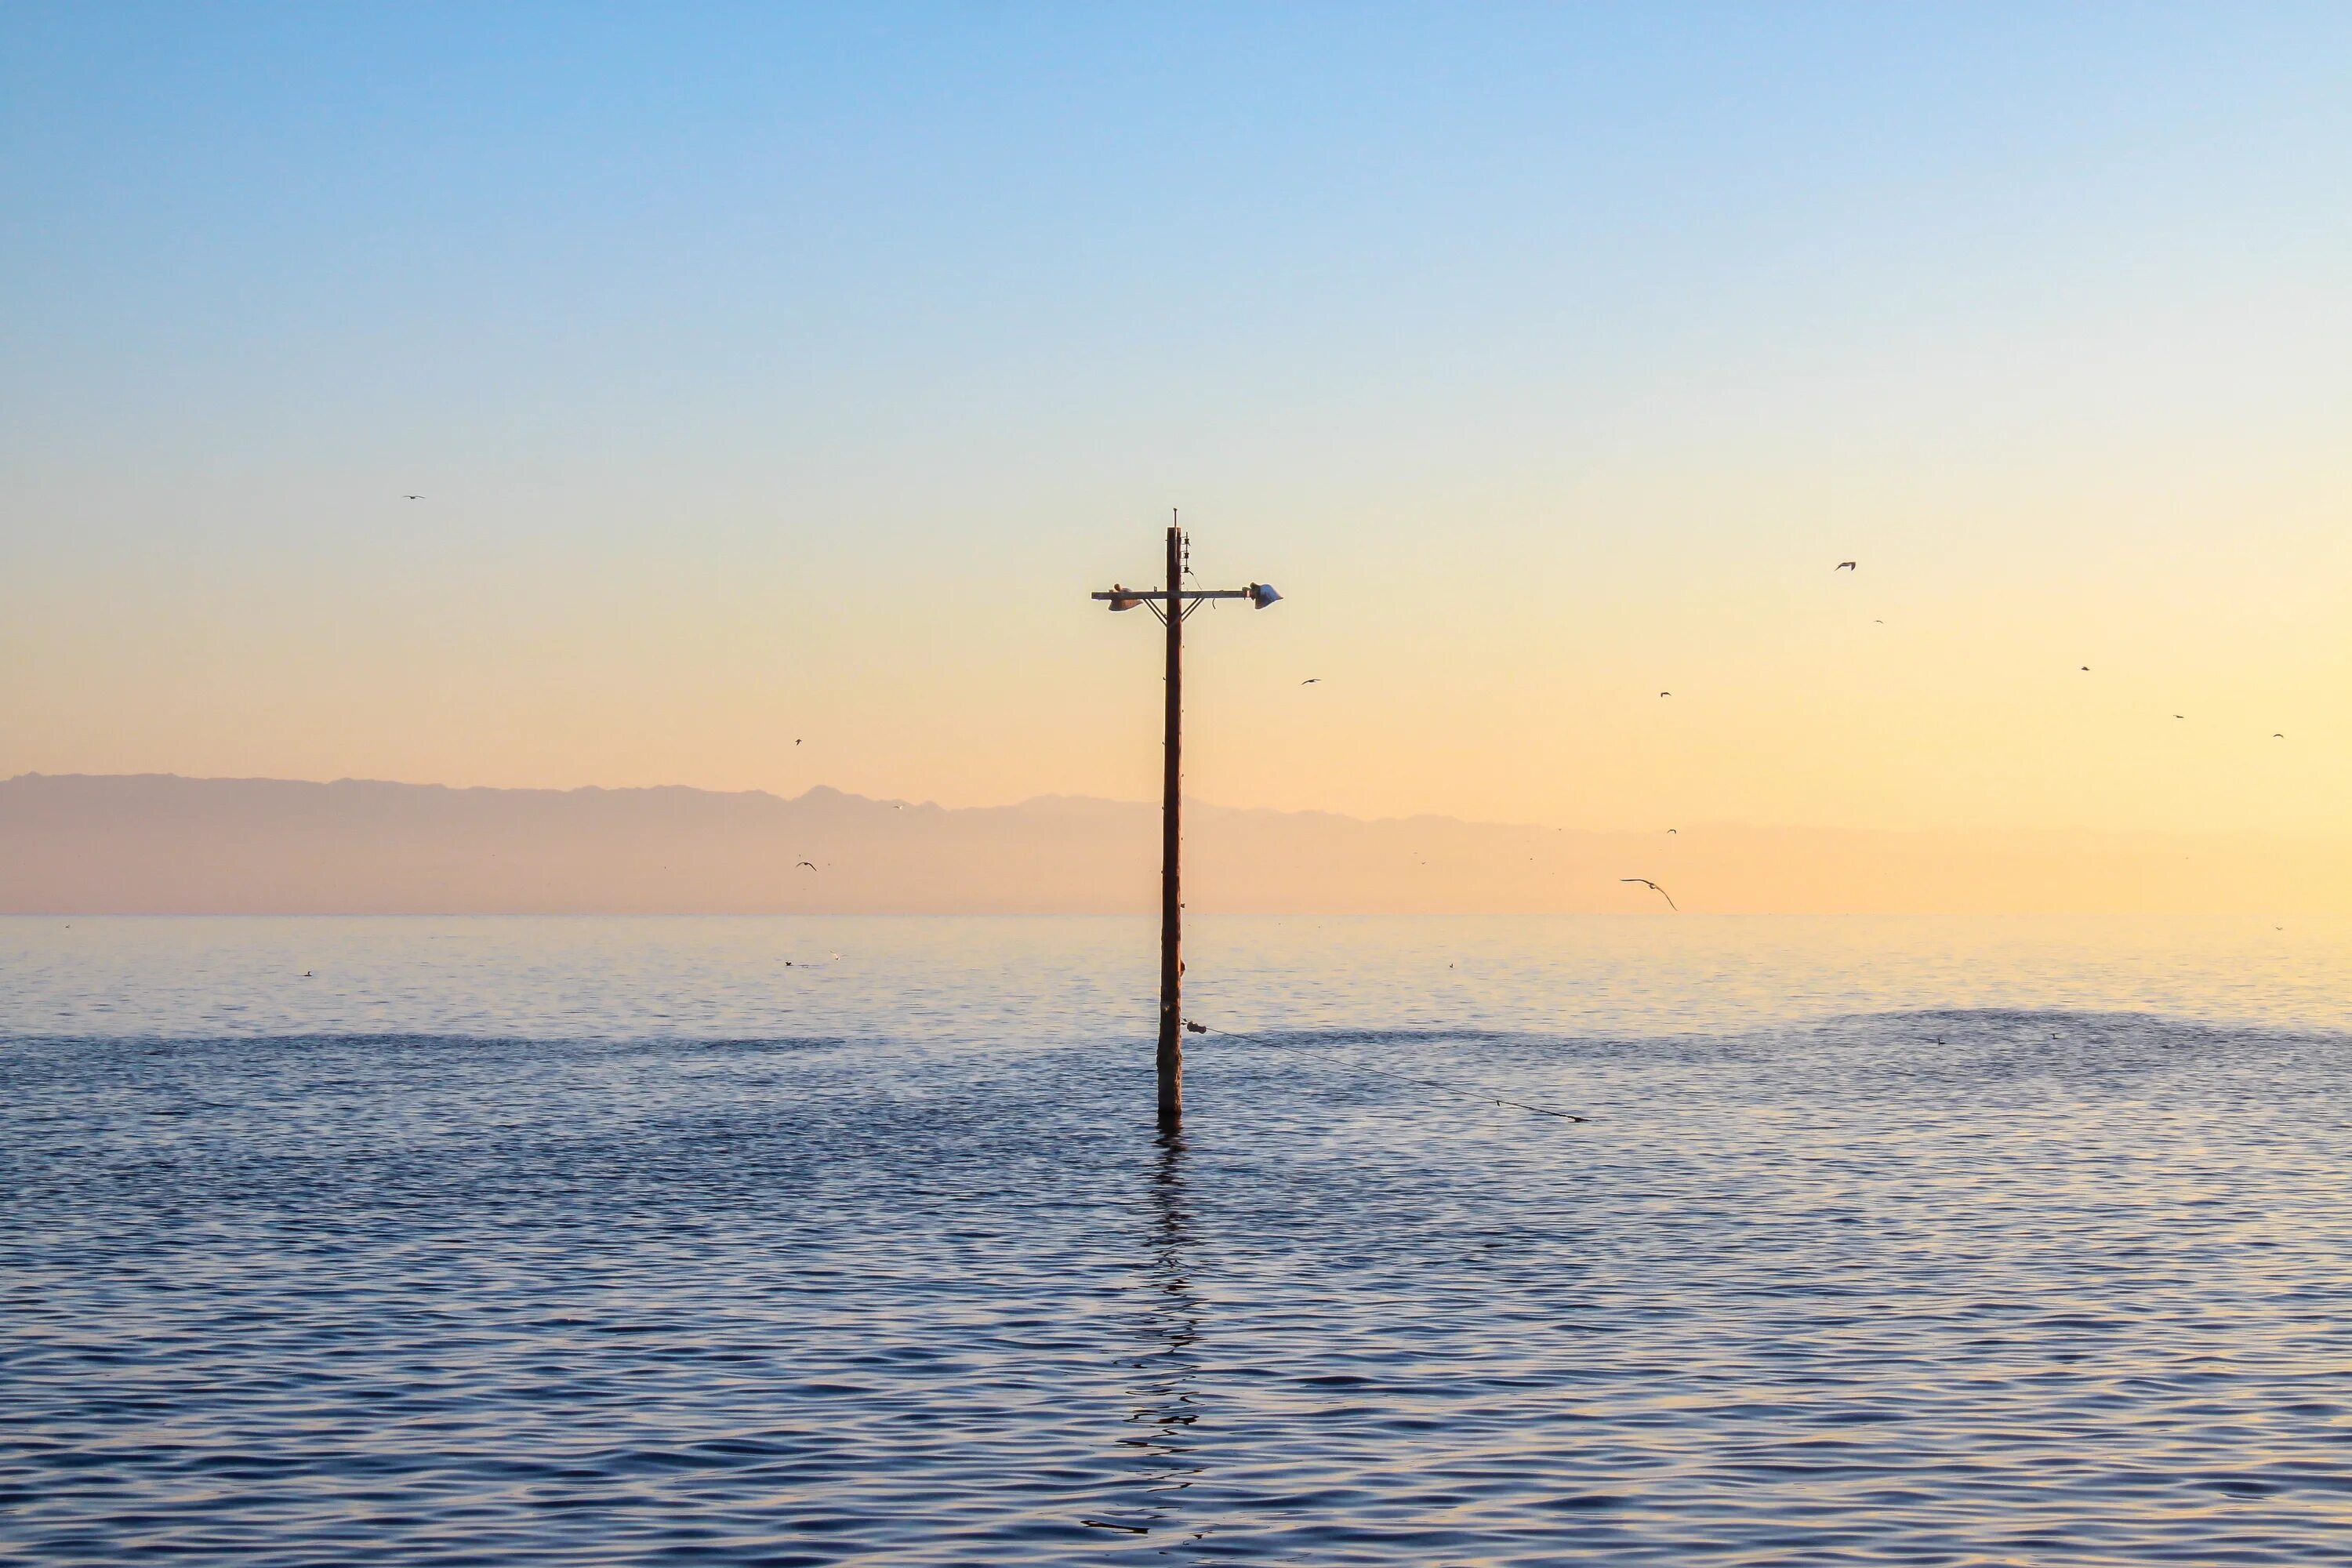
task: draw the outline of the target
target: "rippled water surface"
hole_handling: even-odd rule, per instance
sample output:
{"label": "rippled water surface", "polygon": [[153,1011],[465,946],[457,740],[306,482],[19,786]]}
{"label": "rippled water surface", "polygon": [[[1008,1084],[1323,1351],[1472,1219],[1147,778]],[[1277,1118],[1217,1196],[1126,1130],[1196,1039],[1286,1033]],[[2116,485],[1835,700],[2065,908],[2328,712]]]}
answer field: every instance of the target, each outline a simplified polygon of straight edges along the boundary
{"label": "rippled water surface", "polygon": [[[1120,921],[100,921],[0,920],[0,1555],[46,1563],[2307,1563],[2352,1561],[2352,932],[2267,925],[1773,920],[1203,921],[1195,936],[1187,1135],[1162,1144],[1150,1126],[1150,929]],[[1578,1124],[1406,1081],[1414,1078],[1591,1116]]]}

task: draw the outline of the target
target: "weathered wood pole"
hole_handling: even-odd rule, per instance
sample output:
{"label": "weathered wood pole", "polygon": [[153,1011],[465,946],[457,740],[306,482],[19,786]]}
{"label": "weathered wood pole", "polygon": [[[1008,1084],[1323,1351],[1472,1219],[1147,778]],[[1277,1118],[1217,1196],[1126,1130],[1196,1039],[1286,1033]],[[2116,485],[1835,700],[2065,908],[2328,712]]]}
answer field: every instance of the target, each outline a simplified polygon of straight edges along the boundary
{"label": "weathered wood pole", "polygon": [[1255,582],[1241,588],[1210,590],[1184,588],[1186,537],[1173,519],[1167,531],[1167,584],[1160,590],[1131,590],[1119,584],[1088,596],[1118,613],[1150,605],[1156,612],[1163,608],[1166,637],[1161,933],[1161,978],[1157,1058],[1158,1122],[1164,1134],[1180,1131],[1182,1114],[1181,1044],[1186,1026],[1181,1009],[1182,957],[1181,937],[1182,905],[1181,879],[1181,694],[1182,623],[1188,611],[1205,600],[1242,600],[1262,610],[1283,597],[1269,584]]}
{"label": "weathered wood pole", "polygon": [[1182,1112],[1181,1011],[1181,767],[1182,610],[1182,534],[1172,522],[1167,531],[1167,572],[1161,930],[1161,984],[1157,1053],[1158,1124],[1164,1133],[1180,1130]]}

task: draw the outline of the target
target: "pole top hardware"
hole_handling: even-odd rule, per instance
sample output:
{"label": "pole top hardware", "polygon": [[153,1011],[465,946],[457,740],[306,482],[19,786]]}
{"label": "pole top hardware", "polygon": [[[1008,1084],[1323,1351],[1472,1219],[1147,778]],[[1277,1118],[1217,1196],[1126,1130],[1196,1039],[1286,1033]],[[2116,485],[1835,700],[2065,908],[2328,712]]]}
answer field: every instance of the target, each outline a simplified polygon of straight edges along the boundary
{"label": "pole top hardware", "polygon": [[1283,598],[1270,584],[1254,584],[1241,589],[1226,590],[1181,590],[1173,594],[1164,589],[1133,590],[1116,584],[1113,590],[1094,593],[1089,595],[1092,600],[1108,603],[1113,613],[1131,609],[1146,602],[1164,603],[1171,598],[1186,602],[1225,599],[1247,599],[1257,608],[1265,608]]}

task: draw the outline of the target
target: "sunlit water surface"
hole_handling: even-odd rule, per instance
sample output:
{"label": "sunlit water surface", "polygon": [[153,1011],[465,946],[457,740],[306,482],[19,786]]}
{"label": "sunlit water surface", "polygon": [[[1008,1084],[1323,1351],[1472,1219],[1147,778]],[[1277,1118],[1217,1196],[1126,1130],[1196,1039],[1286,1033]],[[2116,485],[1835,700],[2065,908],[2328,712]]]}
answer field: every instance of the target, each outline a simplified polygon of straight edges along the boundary
{"label": "sunlit water surface", "polygon": [[[2352,1560],[2352,932],[2273,924],[1660,919],[1202,921],[1191,945],[1190,1119],[1181,1145],[1155,1142],[1150,1121],[1150,928],[1130,921],[0,921],[0,1550],[41,1563],[2307,1563]],[[1372,1073],[1372,1068],[1591,1116],[1579,1124]]]}

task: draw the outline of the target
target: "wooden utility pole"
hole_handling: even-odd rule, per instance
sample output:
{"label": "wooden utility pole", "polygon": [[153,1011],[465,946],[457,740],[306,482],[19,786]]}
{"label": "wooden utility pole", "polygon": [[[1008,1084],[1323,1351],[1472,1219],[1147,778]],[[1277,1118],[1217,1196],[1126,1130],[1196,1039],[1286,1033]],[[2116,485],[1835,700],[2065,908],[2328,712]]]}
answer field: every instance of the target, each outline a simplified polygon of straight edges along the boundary
{"label": "wooden utility pole", "polygon": [[1182,1113],[1181,914],[1181,660],[1183,621],[1201,600],[1247,599],[1257,608],[1267,607],[1281,597],[1270,585],[1254,584],[1241,590],[1185,590],[1187,540],[1173,521],[1167,530],[1166,588],[1156,591],[1128,590],[1121,586],[1090,595],[1118,612],[1146,605],[1164,621],[1166,636],[1161,900],[1161,976],[1156,1058],[1158,1123],[1163,1133],[1180,1129]]}
{"label": "wooden utility pole", "polygon": [[1181,990],[1183,969],[1181,959],[1181,665],[1183,614],[1179,611],[1176,595],[1182,585],[1184,541],[1180,528],[1172,521],[1167,531],[1167,580],[1171,596],[1165,620],[1166,639],[1161,913],[1160,996],[1156,1058],[1158,1120],[1163,1132],[1181,1127],[1182,1091]]}

